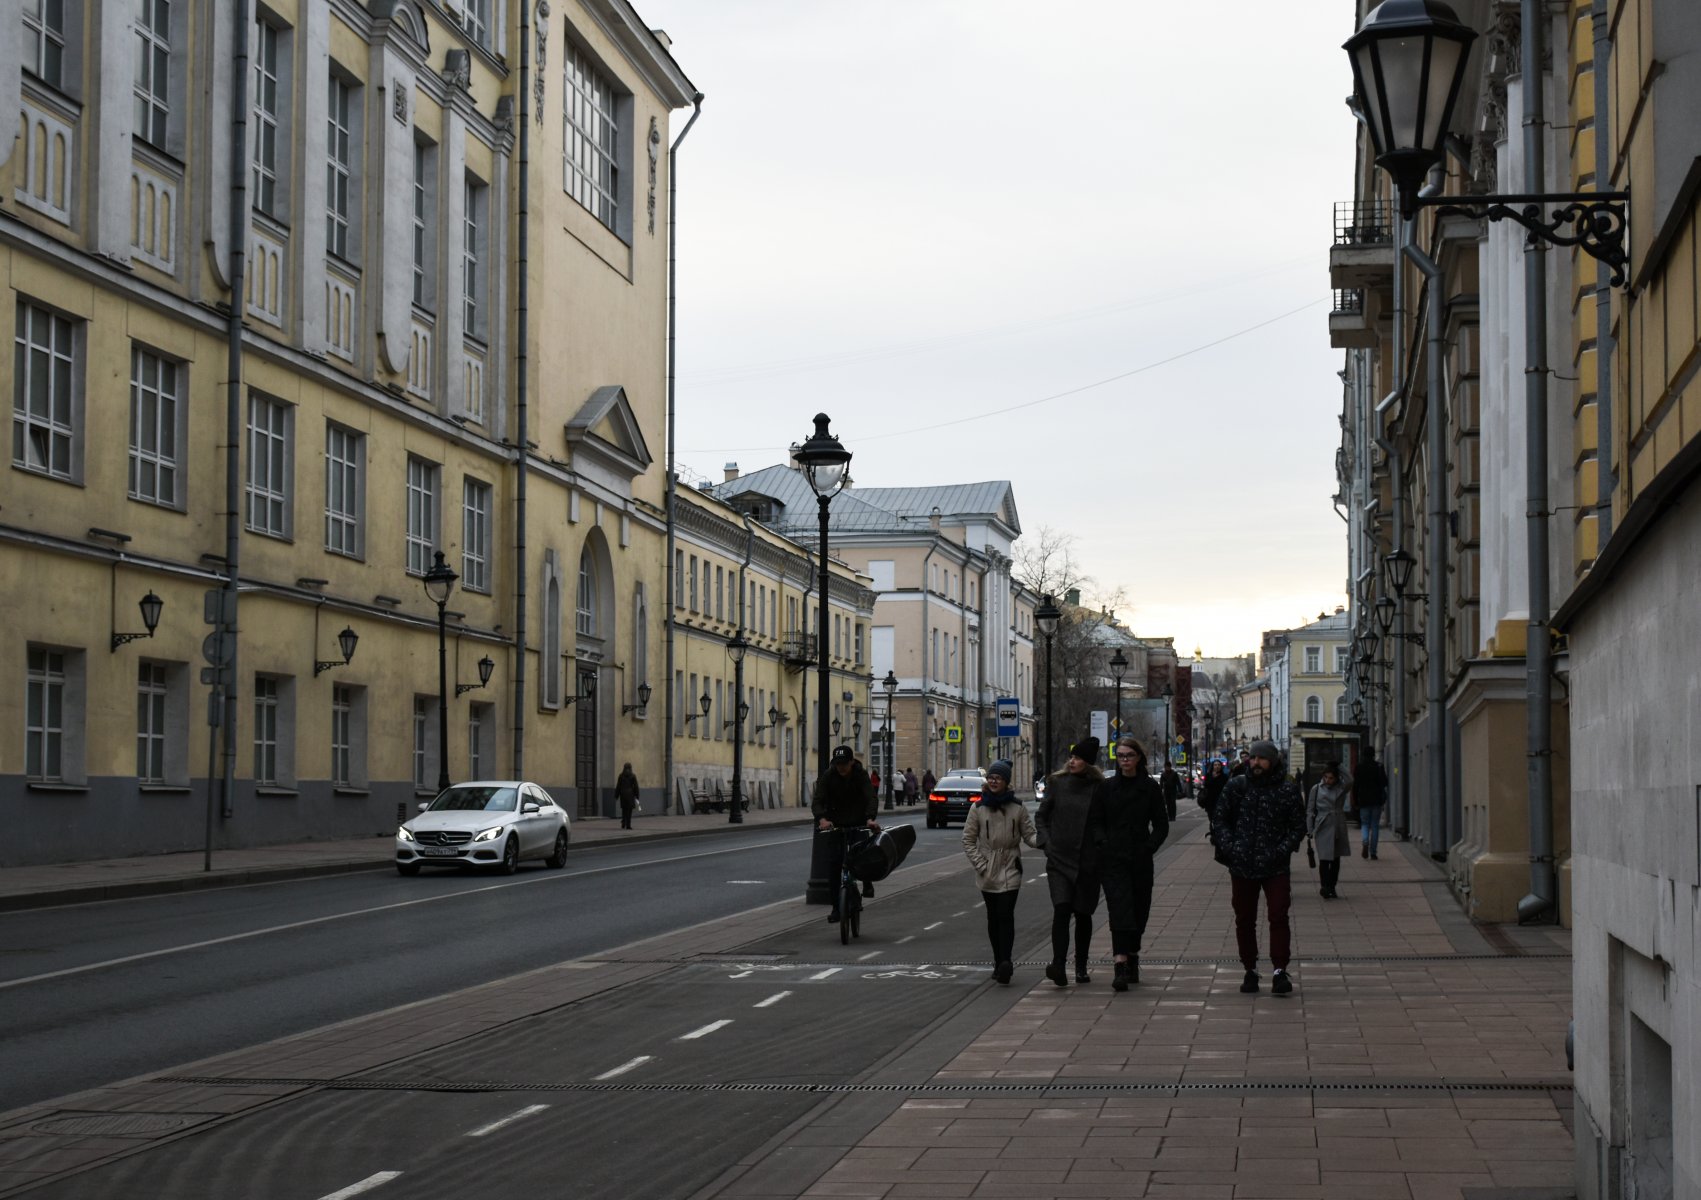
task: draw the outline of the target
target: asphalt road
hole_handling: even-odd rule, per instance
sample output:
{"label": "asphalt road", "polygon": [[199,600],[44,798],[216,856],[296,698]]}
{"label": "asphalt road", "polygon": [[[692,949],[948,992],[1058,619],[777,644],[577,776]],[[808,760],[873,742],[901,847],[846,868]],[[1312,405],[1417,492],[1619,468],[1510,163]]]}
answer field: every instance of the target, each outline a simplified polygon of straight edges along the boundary
{"label": "asphalt road", "polygon": [[[690,1197],[804,1115],[820,1117],[825,1161],[902,1098],[885,1092],[824,1098],[804,1085],[925,1079],[1025,990],[990,986],[983,913],[966,870],[959,876],[878,899],[866,911],[862,939],[842,948],[818,908],[785,932],[739,948],[747,961],[681,961],[657,976],[373,1072],[359,1088],[315,1092],[38,1189],[31,1196],[344,1198],[364,1194]],[[0,916],[1,1108],[146,1071],[601,950],[801,893],[808,835],[797,829],[576,854],[565,871],[528,870],[511,879],[380,874]],[[1041,880],[1019,907],[1018,954],[1039,950],[1050,918]],[[911,864],[960,855],[960,830],[920,831]],[[763,1167],[805,1185],[819,1167],[803,1161]]]}
{"label": "asphalt road", "polygon": [[[391,871],[0,914],[0,1111],[500,978],[801,894],[808,869],[809,833],[797,827],[642,845],[574,850],[564,871],[529,865],[510,878],[442,871],[404,880]],[[956,835],[923,829],[910,863],[960,853]]]}

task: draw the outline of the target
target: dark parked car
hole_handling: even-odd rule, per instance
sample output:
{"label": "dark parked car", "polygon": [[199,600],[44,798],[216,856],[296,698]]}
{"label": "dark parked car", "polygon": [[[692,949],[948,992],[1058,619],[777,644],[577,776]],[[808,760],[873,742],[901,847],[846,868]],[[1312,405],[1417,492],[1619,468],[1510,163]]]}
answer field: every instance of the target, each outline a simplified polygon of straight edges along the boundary
{"label": "dark parked car", "polygon": [[978,802],[986,775],[980,767],[951,771],[937,781],[927,798],[927,827],[942,828],[953,822],[965,823],[971,806]]}

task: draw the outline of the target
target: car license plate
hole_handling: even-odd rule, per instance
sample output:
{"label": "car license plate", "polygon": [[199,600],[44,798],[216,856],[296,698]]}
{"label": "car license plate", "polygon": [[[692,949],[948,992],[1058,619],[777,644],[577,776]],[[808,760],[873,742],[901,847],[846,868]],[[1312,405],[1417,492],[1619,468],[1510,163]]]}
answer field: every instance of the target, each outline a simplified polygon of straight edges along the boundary
{"label": "car license plate", "polygon": [[431,857],[456,857],[460,852],[458,847],[421,847],[419,852],[422,856]]}

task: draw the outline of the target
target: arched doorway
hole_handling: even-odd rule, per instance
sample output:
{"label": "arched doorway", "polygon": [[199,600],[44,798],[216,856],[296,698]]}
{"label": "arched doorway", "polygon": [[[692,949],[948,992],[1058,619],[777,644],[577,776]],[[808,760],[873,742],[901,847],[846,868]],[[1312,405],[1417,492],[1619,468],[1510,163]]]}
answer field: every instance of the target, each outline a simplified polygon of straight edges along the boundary
{"label": "arched doorway", "polygon": [[574,780],[578,814],[582,817],[606,815],[603,779],[605,723],[601,717],[607,703],[618,703],[618,693],[612,701],[605,701],[601,667],[616,636],[616,611],[613,601],[613,571],[606,538],[600,529],[592,528],[579,555],[574,591],[575,695],[579,696],[575,717]]}

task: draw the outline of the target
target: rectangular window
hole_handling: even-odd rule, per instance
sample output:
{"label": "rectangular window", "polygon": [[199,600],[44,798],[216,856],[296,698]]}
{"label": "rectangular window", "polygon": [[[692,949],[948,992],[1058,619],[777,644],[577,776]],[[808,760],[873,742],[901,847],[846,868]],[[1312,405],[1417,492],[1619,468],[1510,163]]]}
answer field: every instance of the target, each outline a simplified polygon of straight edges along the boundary
{"label": "rectangular window", "polygon": [[326,194],[327,228],[326,242],[327,252],[350,262],[349,238],[351,203],[352,154],[350,110],[352,88],[342,79],[332,73],[328,79]]}
{"label": "rectangular window", "polygon": [[165,148],[169,110],[168,88],[170,53],[170,0],[140,0],[140,11],[133,25],[138,38],[134,85],[134,135],[158,148]]}
{"label": "rectangular window", "polygon": [[413,259],[412,302],[419,309],[431,311],[433,299],[431,284],[432,253],[435,243],[430,234],[433,217],[431,202],[432,190],[429,185],[435,170],[435,147],[416,140],[414,151],[413,207]]}
{"label": "rectangular window", "polygon": [[407,464],[406,491],[406,569],[411,574],[423,576],[433,563],[433,552],[437,543],[437,465],[410,455]]}
{"label": "rectangular window", "polygon": [[1350,649],[1345,646],[1335,646],[1334,658],[1335,672],[1339,674],[1345,674],[1349,665]]}
{"label": "rectangular window", "polygon": [[676,609],[683,607],[684,569],[684,556],[682,551],[675,551],[673,577],[673,602]]}
{"label": "rectangular window", "polygon": [[331,780],[334,786],[351,786],[353,688],[337,684],[333,689],[331,724]]}
{"label": "rectangular window", "polygon": [[279,700],[277,679],[267,676],[256,676],[254,698],[254,782],[262,786],[276,786],[279,778],[278,773]]}
{"label": "rectangular window", "polygon": [[759,636],[767,633],[766,623],[767,599],[767,590],[765,585],[759,585],[757,602],[756,623]]}
{"label": "rectangular window", "polygon": [[712,722],[714,726],[714,739],[719,741],[724,739],[724,724],[727,719],[728,705],[731,698],[729,689],[725,687],[723,681],[717,680],[715,684],[714,695],[715,697]]}
{"label": "rectangular window", "polygon": [[854,662],[860,666],[864,661],[864,626],[860,623],[856,623],[854,629]]}
{"label": "rectangular window", "polygon": [[141,662],[138,669],[137,706],[137,760],[136,773],[138,782],[146,784],[161,784],[165,782],[166,708],[168,692],[165,666],[159,663]]}
{"label": "rectangular window", "polygon": [[724,578],[724,568],[718,564],[715,569],[714,600],[714,615],[717,620],[723,620],[725,611],[724,598],[725,583]]}
{"label": "rectangular window", "polygon": [[698,676],[693,672],[690,676],[690,686],[689,693],[686,698],[686,706],[689,710],[688,716],[693,718],[689,723],[692,738],[702,735],[700,727],[704,718],[700,714],[700,709],[698,705]]}
{"label": "rectangular window", "polygon": [[610,83],[577,48],[568,45],[565,56],[565,102],[566,191],[611,230],[617,230],[619,178],[619,132],[616,116],[617,96]]}
{"label": "rectangular window", "polygon": [[327,424],[326,455],[326,549],[333,553],[355,558],[362,556],[362,518],[364,495],[364,435],[334,424]]}
{"label": "rectangular window", "polygon": [[597,635],[595,600],[595,579],[591,555],[588,549],[580,555],[576,594],[575,629],[577,634],[592,637]]}
{"label": "rectangular window", "polygon": [[79,397],[75,396],[79,322],[20,299],[17,308],[14,368],[14,418],[13,461],[18,467],[64,479],[75,479],[79,437],[78,422]]}
{"label": "rectangular window", "polygon": [[[490,29],[489,14],[489,0],[461,0],[461,18],[463,29],[469,39],[482,47],[489,48]],[[481,777],[475,773],[474,778]]]}
{"label": "rectangular window", "polygon": [[429,742],[430,716],[429,702],[426,698],[415,696],[413,708],[413,779],[416,790],[425,790],[430,784]]}
{"label": "rectangular window", "polygon": [[260,18],[256,23],[252,119],[254,126],[251,187],[253,207],[269,215],[278,216],[278,135],[280,100],[279,85],[279,56],[280,30]]}
{"label": "rectangular window", "polygon": [[31,646],[28,652],[26,703],[26,777],[32,781],[59,782],[64,780],[64,713],[66,694],[66,656],[64,652]]}
{"label": "rectangular window", "polygon": [[480,304],[482,293],[480,268],[483,215],[487,188],[469,176],[464,182],[462,264],[464,307],[464,331],[469,337],[482,338],[481,311]]}
{"label": "rectangular window", "polygon": [[65,34],[64,0],[23,0],[23,22],[25,34],[24,66],[45,83],[57,89],[64,89]]}
{"label": "rectangular window", "polygon": [[247,466],[246,525],[250,531],[286,538],[290,532],[290,449],[292,414],[288,405],[257,393],[249,393],[249,453]]}
{"label": "rectangular window", "polygon": [[684,676],[682,671],[676,671],[674,683],[674,718],[673,725],[675,738],[684,736],[684,718],[687,699],[684,684]]}
{"label": "rectangular window", "polygon": [[689,558],[688,583],[689,609],[693,612],[698,611],[698,561],[697,556],[693,555]]}
{"label": "rectangular window", "polygon": [[1306,674],[1315,674],[1320,672],[1321,652],[1320,646],[1306,646],[1304,652],[1305,670]]}
{"label": "rectangular window", "polygon": [[469,590],[480,592],[490,592],[490,561],[492,487],[468,477],[464,482],[463,495],[463,557],[462,586]]}
{"label": "rectangular window", "polygon": [[178,479],[178,446],[179,365],[133,344],[130,395],[129,497],[136,500],[176,507],[180,502]]}

